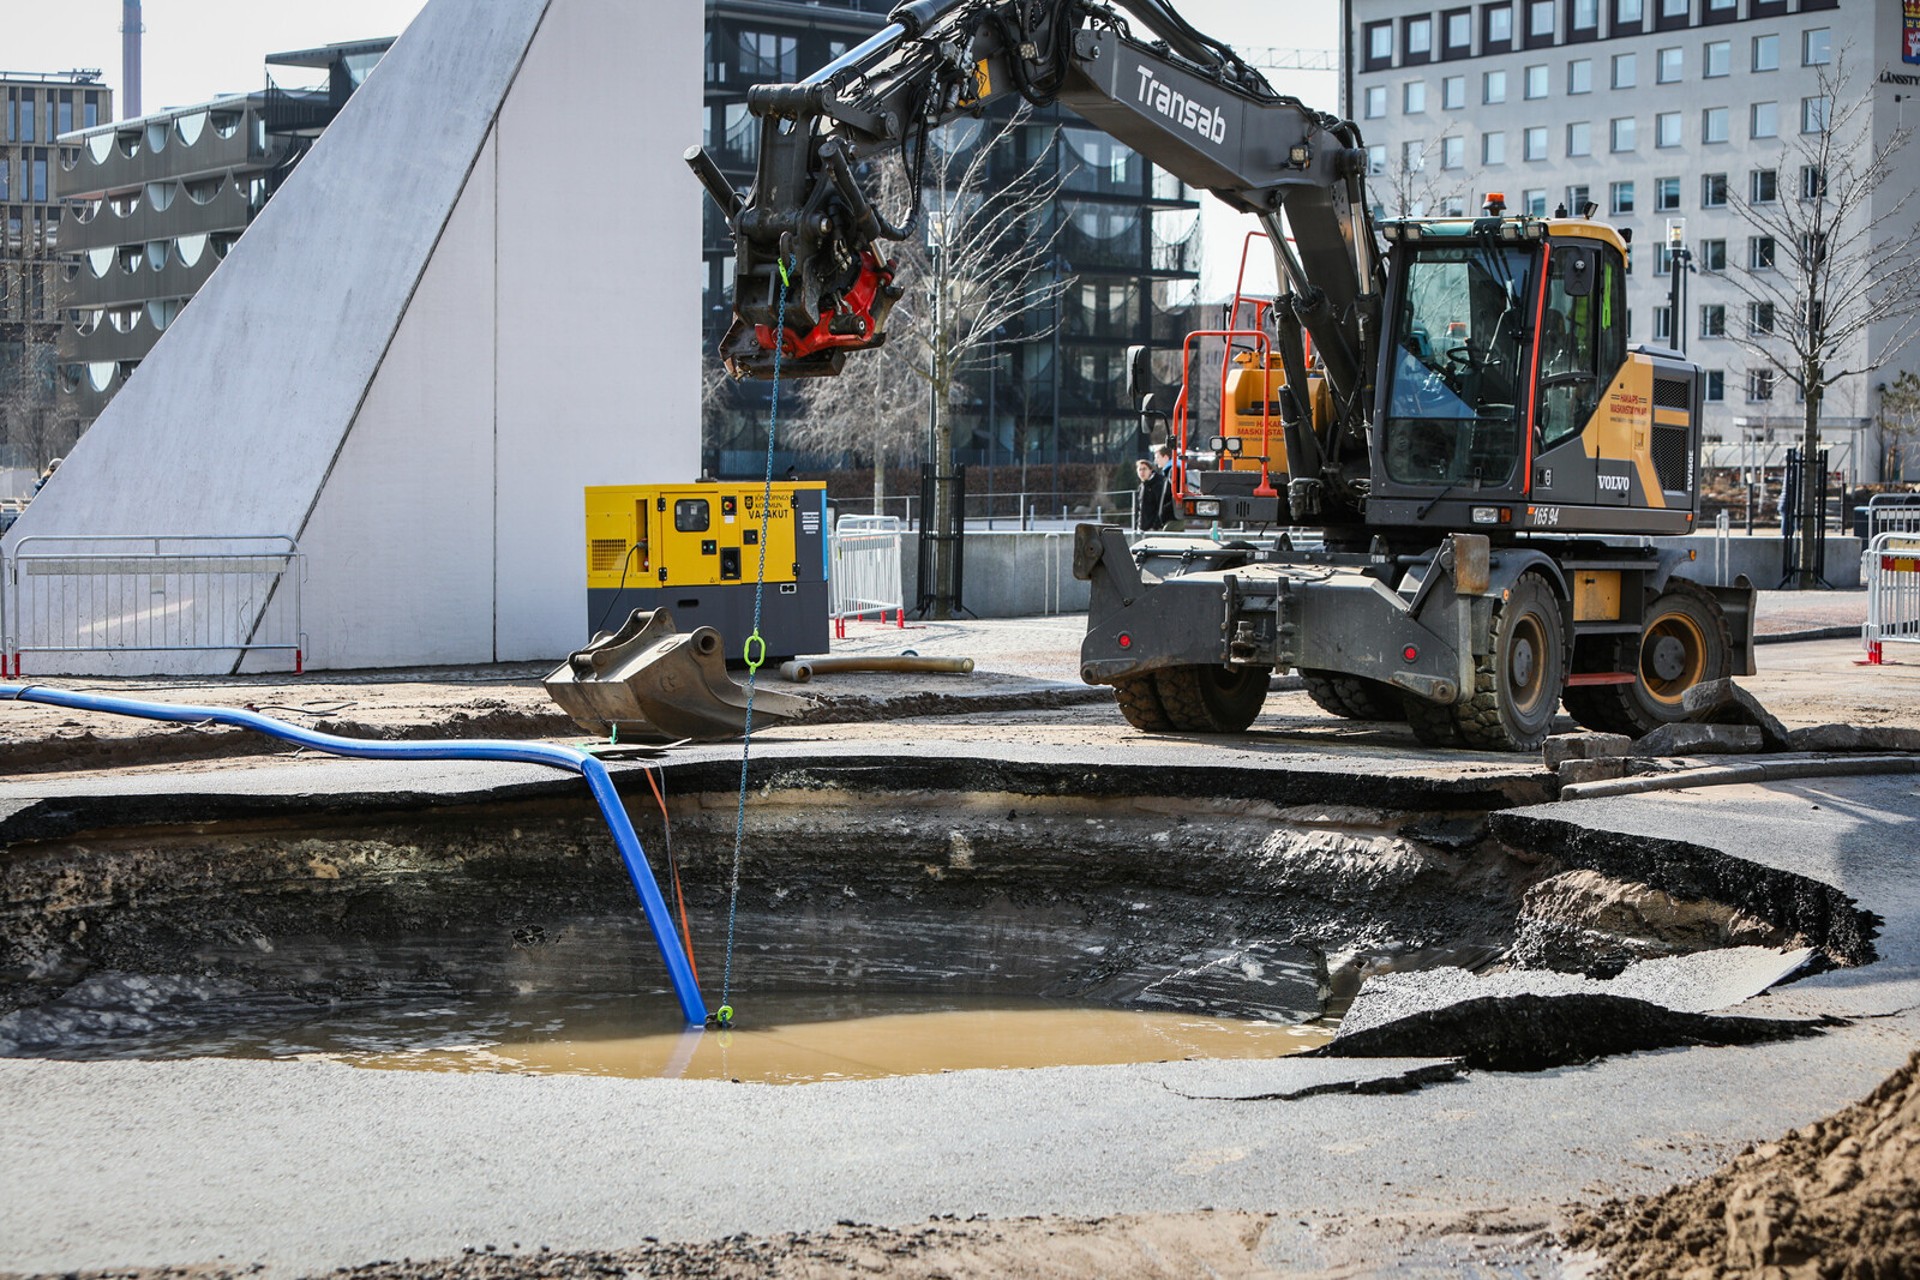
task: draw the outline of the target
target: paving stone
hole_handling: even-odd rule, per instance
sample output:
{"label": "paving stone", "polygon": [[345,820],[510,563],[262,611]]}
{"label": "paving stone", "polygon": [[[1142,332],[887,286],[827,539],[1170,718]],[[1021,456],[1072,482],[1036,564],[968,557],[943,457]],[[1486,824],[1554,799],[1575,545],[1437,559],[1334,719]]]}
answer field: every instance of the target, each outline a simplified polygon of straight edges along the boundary
{"label": "paving stone", "polygon": [[1634,754],[1642,756],[1685,756],[1705,754],[1749,753],[1762,751],[1764,739],[1762,730],[1757,726],[1742,724],[1713,724],[1681,722],[1661,726],[1639,739],[1634,745]]}
{"label": "paving stone", "polygon": [[1766,751],[1792,750],[1787,729],[1749,692],[1741,688],[1730,679],[1702,682],[1685,691],[1682,697],[1682,705],[1692,718],[1702,723],[1725,725],[1750,725],[1760,729]]}
{"label": "paving stone", "polygon": [[1826,724],[1808,728],[1792,729],[1788,735],[1792,750],[1808,752],[1853,752],[1920,751],[1920,728],[1894,727],[1866,727],[1844,724]]}
{"label": "paving stone", "polygon": [[1558,769],[1564,762],[1624,756],[1631,752],[1632,739],[1624,735],[1601,733],[1577,733],[1550,736],[1543,745],[1544,766],[1550,769]]}
{"label": "paving stone", "polygon": [[1564,761],[1559,765],[1556,772],[1562,785],[1613,780],[1623,777],[1627,774],[1628,760],[1624,757],[1606,757],[1595,759],[1575,759]]}

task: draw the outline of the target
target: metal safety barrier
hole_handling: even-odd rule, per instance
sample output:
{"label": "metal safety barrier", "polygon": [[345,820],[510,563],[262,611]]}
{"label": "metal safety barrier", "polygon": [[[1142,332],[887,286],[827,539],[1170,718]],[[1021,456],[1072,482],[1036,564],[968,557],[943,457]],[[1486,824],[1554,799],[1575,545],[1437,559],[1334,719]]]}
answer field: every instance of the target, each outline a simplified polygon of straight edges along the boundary
{"label": "metal safety barrier", "polygon": [[1865,534],[1869,542],[1883,533],[1920,533],[1920,494],[1881,494],[1870,498],[1867,506]]}
{"label": "metal safety barrier", "polygon": [[1868,593],[1868,617],[1862,631],[1868,665],[1883,662],[1883,645],[1899,643],[1920,644],[1920,533],[1888,532],[1875,537],[1864,556],[1863,577]]}
{"label": "metal safety barrier", "polygon": [[891,612],[897,625],[904,627],[904,595],[901,558],[903,524],[896,516],[841,515],[830,532],[829,561],[830,606],[836,638],[845,639],[847,620],[875,613],[883,620]]}
{"label": "metal safety barrier", "polygon": [[24,655],[39,653],[211,653],[286,652],[296,673],[303,671],[305,640],[300,609],[305,562],[293,538],[279,535],[221,537],[200,535],[40,536],[21,538],[0,569],[1,664],[9,660],[14,677],[24,673]]}

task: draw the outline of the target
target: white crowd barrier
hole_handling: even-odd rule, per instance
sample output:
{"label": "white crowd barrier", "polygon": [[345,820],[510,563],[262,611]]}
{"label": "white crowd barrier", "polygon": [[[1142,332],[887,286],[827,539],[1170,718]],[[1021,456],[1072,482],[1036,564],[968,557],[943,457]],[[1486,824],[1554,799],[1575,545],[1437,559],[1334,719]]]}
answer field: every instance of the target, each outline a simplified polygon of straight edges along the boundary
{"label": "white crowd barrier", "polygon": [[904,627],[904,610],[901,551],[903,531],[900,519],[890,516],[843,515],[837,520],[830,534],[830,603],[836,638],[845,638],[847,620],[876,614],[882,621],[891,613],[896,624]]}
{"label": "white crowd barrier", "polygon": [[1868,592],[1868,617],[1862,631],[1869,664],[1882,664],[1884,644],[1920,644],[1920,533],[1887,532],[1874,537],[1863,559],[1863,579]]}

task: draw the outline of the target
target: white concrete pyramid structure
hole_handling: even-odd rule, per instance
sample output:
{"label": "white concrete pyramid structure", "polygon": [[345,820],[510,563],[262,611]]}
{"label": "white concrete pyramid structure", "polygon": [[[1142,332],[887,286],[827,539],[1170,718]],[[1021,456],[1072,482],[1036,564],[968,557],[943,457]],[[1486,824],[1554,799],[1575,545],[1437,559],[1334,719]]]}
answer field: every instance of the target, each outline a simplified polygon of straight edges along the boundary
{"label": "white concrete pyramid structure", "polygon": [[[555,658],[586,639],[583,485],[692,479],[699,467],[700,192],[679,156],[702,132],[702,5],[621,0],[431,0],[7,536],[147,534],[293,535],[307,559],[302,615],[308,665],[334,668]],[[113,671],[232,669],[232,654],[122,656]],[[33,655],[29,676],[64,669],[57,655]],[[65,670],[100,670],[96,659],[75,660]]]}

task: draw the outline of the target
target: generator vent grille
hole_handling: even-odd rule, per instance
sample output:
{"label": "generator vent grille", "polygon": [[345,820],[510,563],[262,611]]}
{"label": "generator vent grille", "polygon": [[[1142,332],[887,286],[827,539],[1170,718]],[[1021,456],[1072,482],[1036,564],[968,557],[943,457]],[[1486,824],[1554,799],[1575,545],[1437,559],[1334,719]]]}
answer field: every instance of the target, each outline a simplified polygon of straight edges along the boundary
{"label": "generator vent grille", "polygon": [[621,566],[622,560],[627,553],[628,545],[624,539],[592,539],[590,543],[590,571],[595,574],[606,574],[616,572]]}
{"label": "generator vent grille", "polygon": [[1691,380],[1656,377],[1653,383],[1653,402],[1657,408],[1691,410]]}
{"label": "generator vent grille", "polygon": [[1655,426],[1652,431],[1651,452],[1653,465],[1661,487],[1665,491],[1679,492],[1688,489],[1689,463],[1691,450],[1690,429],[1682,427]]}

